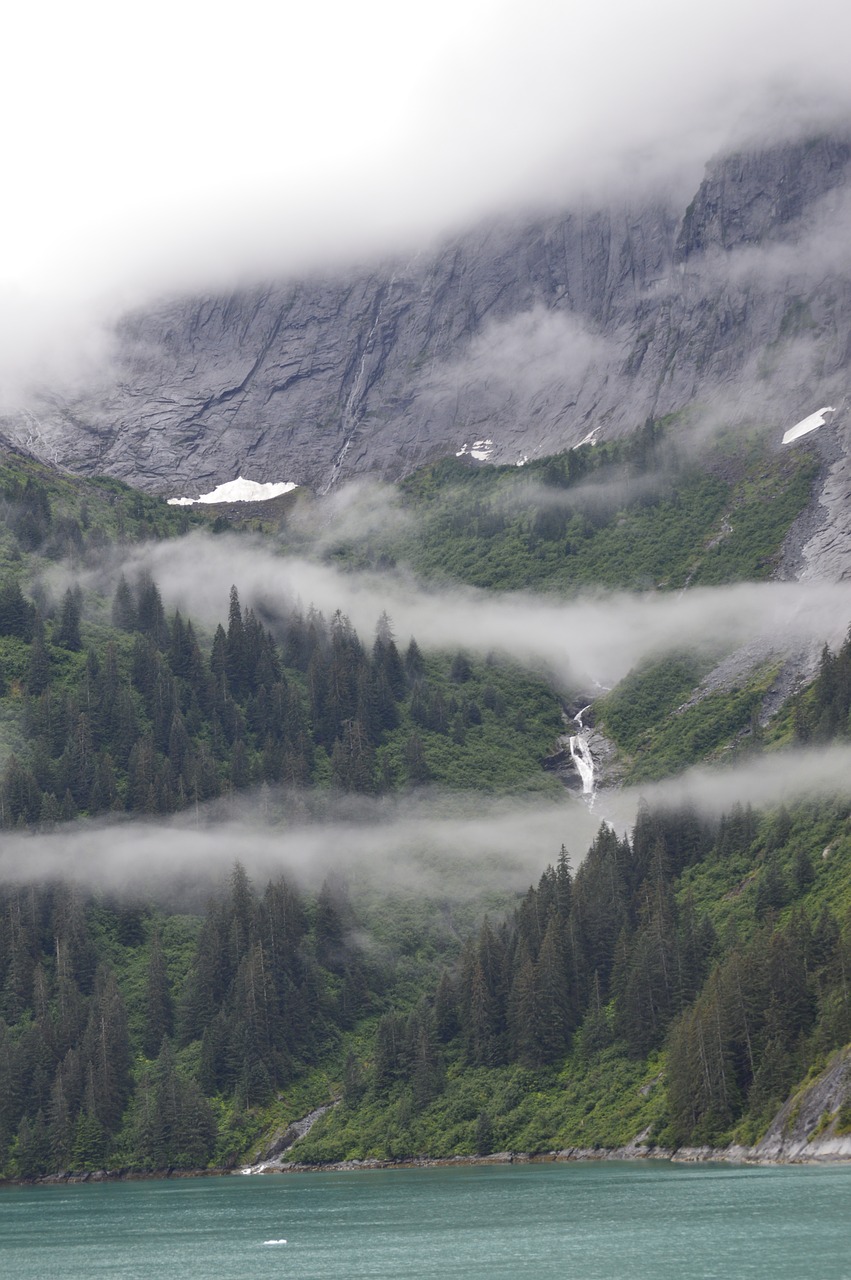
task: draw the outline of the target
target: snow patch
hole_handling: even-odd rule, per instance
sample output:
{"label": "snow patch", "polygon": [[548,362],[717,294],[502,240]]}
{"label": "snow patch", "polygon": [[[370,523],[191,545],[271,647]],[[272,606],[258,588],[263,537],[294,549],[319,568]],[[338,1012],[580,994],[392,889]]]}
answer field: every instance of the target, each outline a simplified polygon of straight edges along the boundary
{"label": "snow patch", "polygon": [[168,505],[177,505],[184,506],[199,503],[209,504],[266,501],[291,491],[298,486],[293,482],[258,483],[239,476],[236,480],[222,484],[209,493],[203,494],[197,499],[183,497],[168,499]]}
{"label": "snow patch", "polygon": [[490,438],[473,441],[472,445],[463,444],[460,450],[456,452],[456,457],[461,457],[469,454],[472,458],[482,461],[487,461],[491,458],[494,448],[494,443]]}
{"label": "snow patch", "polygon": [[781,443],[786,444],[794,441],[824,425],[826,421],[824,414],[832,414],[836,412],[835,407],[824,406],[797,423],[785,432]]}

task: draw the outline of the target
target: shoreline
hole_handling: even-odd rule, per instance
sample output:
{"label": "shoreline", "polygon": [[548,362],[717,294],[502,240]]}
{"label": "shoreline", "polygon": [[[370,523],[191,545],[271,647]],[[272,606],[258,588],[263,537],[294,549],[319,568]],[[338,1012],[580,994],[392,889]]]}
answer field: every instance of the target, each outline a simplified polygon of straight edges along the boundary
{"label": "shoreline", "polygon": [[128,1169],[75,1172],[60,1171],[33,1179],[7,1179],[0,1181],[0,1189],[24,1186],[53,1186],[130,1181],[174,1180],[244,1176],[253,1177],[274,1174],[296,1174],[381,1171],[398,1169],[466,1167],[499,1165],[623,1161],[663,1161],[673,1164],[719,1163],[760,1167],[800,1165],[833,1166],[851,1164],[851,1142],[842,1150],[819,1150],[822,1144],[815,1141],[810,1151],[771,1155],[759,1153],[757,1149],[732,1146],[724,1148],[686,1147],[675,1149],[631,1145],[618,1148],[569,1148],[538,1153],[502,1152],[485,1155],[459,1155],[447,1157],[413,1156],[388,1159],[370,1158],[312,1163],[273,1160],[249,1166],[231,1168],[138,1170]]}
{"label": "shoreline", "polygon": [[755,1149],[733,1146],[724,1148],[686,1147],[675,1149],[657,1147],[631,1146],[615,1148],[570,1148],[539,1153],[505,1152],[482,1155],[463,1155],[448,1157],[415,1156],[384,1160],[376,1158],[309,1164],[298,1162],[268,1162],[236,1171],[244,1176],[262,1176],[275,1173],[344,1172],[404,1168],[455,1167],[507,1164],[577,1163],[615,1161],[662,1161],[675,1164],[723,1163],[734,1165],[765,1166],[851,1164],[851,1143],[846,1151],[822,1151],[815,1149],[808,1152],[772,1156],[760,1153]]}

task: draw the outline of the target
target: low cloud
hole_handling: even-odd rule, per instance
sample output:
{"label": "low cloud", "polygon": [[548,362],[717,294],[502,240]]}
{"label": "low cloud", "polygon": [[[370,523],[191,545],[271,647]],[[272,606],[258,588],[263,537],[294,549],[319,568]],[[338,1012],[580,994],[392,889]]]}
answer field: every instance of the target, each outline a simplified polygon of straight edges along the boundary
{"label": "low cloud", "polygon": [[373,479],[352,480],[322,497],[321,501],[306,500],[296,503],[287,519],[287,540],[307,547],[311,555],[320,556],[342,545],[348,546],[380,536],[381,541],[391,542],[416,528],[415,516],[403,507],[398,489]]}
{"label": "low cloud", "polygon": [[552,394],[574,395],[590,367],[611,359],[611,344],[588,328],[580,318],[568,312],[549,310],[540,305],[504,319],[493,319],[486,323],[460,358],[434,371],[421,394],[480,395],[491,393],[502,398],[513,397],[521,405]]}
{"label": "low cloud", "polygon": [[616,791],[603,791],[598,795],[595,811],[599,818],[610,822],[620,831],[630,831],[640,800],[651,806],[673,809],[688,805],[709,817],[719,817],[736,805],[751,805],[756,809],[807,802],[822,804],[834,800],[851,802],[851,746],[838,745],[824,748],[803,748],[774,752],[748,759],[738,759],[732,767],[697,767],[661,781]]}
{"label": "low cloud", "polygon": [[[9,395],[35,374],[53,379],[79,339],[87,319],[97,342],[98,319],[178,290],[210,291],[418,246],[493,211],[645,196],[662,188],[688,201],[708,157],[727,146],[755,145],[847,120],[851,94],[847,72],[849,10],[837,0],[717,0],[710,23],[687,13],[673,0],[655,0],[641,7],[617,0],[604,7],[554,5],[549,1],[435,0],[424,17],[381,0],[275,10],[257,0],[246,0],[237,25],[195,0],[152,0],[142,24],[135,13],[93,0],[43,22],[42,11],[21,6],[11,15],[6,44],[15,49],[0,86],[10,187],[0,230],[0,331],[17,337],[0,355],[0,383]],[[30,317],[15,334],[15,316]]]}
{"label": "low cloud", "polygon": [[495,507],[509,512],[529,508],[548,510],[561,510],[600,514],[615,512],[628,505],[659,495],[665,487],[666,477],[663,470],[639,474],[630,474],[625,466],[620,477],[603,481],[592,480],[571,485],[568,489],[547,486],[535,481],[522,478],[508,489],[496,494]]}
{"label": "low cloud", "polygon": [[[161,885],[199,899],[238,859],[258,882],[283,875],[315,889],[331,870],[391,893],[408,892],[462,901],[487,892],[522,890],[556,859],[563,842],[581,859],[599,824],[583,803],[566,795],[561,802],[539,798],[490,799],[485,814],[479,796],[428,791],[394,799],[336,799],[328,795],[265,792],[212,806],[199,815],[161,822],[80,822],[46,833],[8,836],[0,853],[0,881],[33,882],[66,878],[106,892],[156,892]],[[283,811],[286,816],[263,818],[263,810]]]}
{"label": "low cloud", "polygon": [[[509,317],[489,319],[456,360],[432,367],[416,386],[417,409],[426,419],[432,414],[455,421],[460,443],[472,444],[478,435],[494,439],[498,445],[518,433],[522,435],[541,413],[547,422],[567,416],[574,410],[585,380],[603,367],[610,367],[616,355],[616,345],[591,330],[580,318],[566,311],[548,310],[539,305]],[[506,445],[500,454],[511,453],[511,445]]]}
{"label": "low cloud", "polygon": [[484,812],[480,796],[431,790],[392,798],[336,798],[330,794],[268,791],[244,795],[168,821],[78,822],[47,833],[7,834],[0,852],[0,882],[30,883],[67,879],[108,894],[167,893],[198,909],[212,886],[239,860],[258,884],[282,875],[314,890],[330,872],[345,873],[353,882],[388,895],[409,893],[449,901],[471,901],[491,893],[522,891],[555,861],[563,843],[575,868],[580,865],[602,822],[625,834],[631,831],[640,801],[662,808],[693,807],[708,818],[718,818],[737,804],[751,804],[757,809],[782,803],[851,801],[851,746],[797,750],[737,761],[734,767],[695,768],[661,782],[597,794],[592,805],[573,794],[543,801],[541,796],[490,798]]}
{"label": "low cloud", "polygon": [[720,246],[688,260],[685,266],[686,275],[696,268],[702,290],[709,284],[733,284],[745,287],[757,283],[764,287],[775,287],[793,282],[812,287],[823,284],[828,277],[834,280],[851,275],[851,251],[847,231],[851,214],[851,194],[841,186],[821,197],[807,213],[804,225],[793,219],[788,226],[788,238],[784,238],[783,226],[773,229],[772,242],[764,245],[743,244],[725,252]]}
{"label": "low cloud", "polygon": [[236,584],[244,604],[265,602],[274,610],[314,606],[329,617],[339,608],[368,640],[381,613],[387,611],[402,644],[413,635],[423,648],[451,650],[461,647],[483,654],[501,652],[530,665],[546,668],[570,685],[614,685],[640,660],[678,648],[731,648],[762,638],[784,650],[826,641],[834,645],[842,640],[851,619],[851,583],[743,583],[725,587],[692,589],[682,593],[600,593],[566,601],[524,592],[494,594],[469,588],[428,589],[402,573],[355,573],[293,557],[275,556],[258,540],[192,534],[185,538],[139,548],[123,565],[127,573],[145,569],[152,573],[168,606],[213,625],[225,619],[230,585]]}

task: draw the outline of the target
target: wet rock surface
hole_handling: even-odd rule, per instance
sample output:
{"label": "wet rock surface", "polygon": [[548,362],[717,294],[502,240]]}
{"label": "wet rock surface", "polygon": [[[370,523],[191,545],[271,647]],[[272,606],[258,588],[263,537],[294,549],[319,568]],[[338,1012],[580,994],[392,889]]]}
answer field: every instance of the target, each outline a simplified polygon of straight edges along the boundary
{"label": "wet rock surface", "polygon": [[335,1105],[335,1101],[319,1106],[299,1120],[292,1122],[283,1132],[276,1135],[267,1143],[266,1148],[255,1163],[240,1168],[238,1172],[242,1174],[253,1174],[279,1172],[282,1166],[292,1163],[285,1160],[285,1155],[299,1140],[307,1135],[319,1119]]}

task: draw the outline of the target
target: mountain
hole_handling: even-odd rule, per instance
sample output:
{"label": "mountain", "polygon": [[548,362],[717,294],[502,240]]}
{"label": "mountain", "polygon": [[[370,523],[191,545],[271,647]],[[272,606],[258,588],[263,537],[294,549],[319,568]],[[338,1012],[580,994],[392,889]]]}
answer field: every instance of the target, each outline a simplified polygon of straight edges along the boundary
{"label": "mountain", "polygon": [[[848,1152],[851,925],[848,799],[819,796],[770,811],[734,805],[724,814],[642,804],[628,835],[603,824],[574,875],[557,842],[587,815],[582,799],[567,803],[557,777],[569,768],[557,691],[500,658],[396,649],[385,617],[370,648],[343,617],[270,607],[264,581],[244,610],[234,588],[216,633],[166,608],[133,543],[178,557],[191,531],[192,574],[205,576],[241,539],[215,537],[216,511],[170,507],[113,479],[80,480],[13,452],[0,465],[0,718],[4,732],[0,822],[5,830],[0,917],[0,1178],[87,1177],[100,1171],[230,1168],[244,1160],[348,1161],[624,1148],[633,1156],[695,1145],[792,1160]],[[665,428],[653,423],[631,437],[516,467],[475,468],[453,458],[421,468],[400,487],[432,580],[473,576],[486,561],[495,588],[538,565],[540,588],[656,585],[658,598],[769,576],[806,504],[820,462],[807,443],[780,454],[743,438],[674,464]],[[593,709],[630,780],[644,783],[706,758],[747,769],[801,770],[808,747],[844,753],[851,730],[851,641],[823,654],[815,681],[764,727],[758,713],[774,669],[693,702],[706,663],[687,654],[639,667]],[[365,851],[349,887],[337,873],[303,886],[281,866],[312,861],[315,833],[334,839],[334,869],[351,847]],[[496,827],[535,863],[536,885],[520,895],[500,880]],[[431,809],[426,781],[476,794],[473,821]],[[239,863],[216,889],[208,879],[244,849],[263,879],[253,884]],[[541,829],[518,787],[535,791],[556,822]],[[440,819],[417,861],[410,849],[430,815]],[[247,555],[261,555],[260,530],[252,526]],[[602,506],[586,505],[590,492],[618,495]],[[404,554],[409,523],[390,532]]]}
{"label": "mountain", "polygon": [[[851,567],[844,382],[850,312],[842,236],[851,145],[832,137],[717,160],[687,209],[672,205],[491,223],[427,256],[335,280],[313,280],[215,300],[180,300],[124,319],[113,379],[67,403],[46,399],[26,417],[3,425],[18,444],[0,452],[0,1178],[87,1177],[100,1171],[231,1168],[242,1160],[392,1161],[424,1154],[452,1159],[496,1152],[627,1152],[732,1146],[741,1158],[830,1158],[851,1149],[851,641],[810,604],[809,638],[821,657],[790,658],[779,615],[741,650],[725,637],[722,604],[776,591],[812,601],[792,579],[843,579]],[[500,657],[508,614],[526,631],[552,626],[559,652],[574,656],[590,614],[553,615],[548,607],[609,606],[631,653],[606,689],[584,695],[560,665],[558,678]],[[319,490],[358,475],[403,476],[398,486],[312,498],[298,489],[269,503],[168,507],[160,494],[208,490],[242,473]],[[309,603],[329,586],[356,610],[359,592],[376,582],[377,613],[403,573],[408,597],[419,592],[429,635],[397,649],[386,613],[359,633],[325,590],[326,619]],[[704,806],[683,799],[680,776],[693,763],[724,793]],[[829,403],[830,424],[785,449],[780,428]],[[606,812],[619,782],[651,789],[617,830]],[[670,610],[651,645],[630,601]],[[732,802],[730,784],[759,787],[787,806]],[[682,640],[677,613],[702,600],[702,631]],[[520,858],[534,885],[520,894],[501,857]],[[609,794],[565,796],[578,771]],[[454,630],[449,604],[476,615],[478,631]],[[526,589],[525,607],[486,594]],[[282,569],[301,576],[289,604]]]}
{"label": "mountain", "polygon": [[527,218],[494,220],[405,260],[376,264],[338,276],[285,281],[220,297],[185,297],[125,316],[118,328],[115,363],[96,384],[69,399],[47,394],[0,425],[9,439],[72,471],[118,477],[151,492],[195,495],[242,474],[261,481],[293,481],[322,492],[356,475],[404,476],[420,463],[487,438],[490,459],[505,462],[564,450],[594,432],[596,438],[620,436],[646,421],[697,407],[714,422],[788,425],[823,403],[844,407],[851,311],[846,235],[851,144],[846,137],[823,136],[715,159],[687,207],[672,198],[629,207],[581,208]]}

